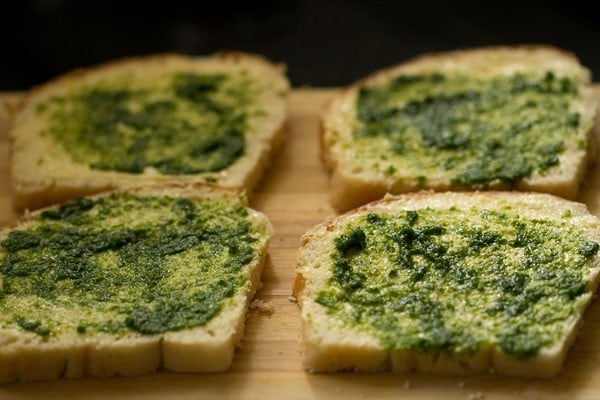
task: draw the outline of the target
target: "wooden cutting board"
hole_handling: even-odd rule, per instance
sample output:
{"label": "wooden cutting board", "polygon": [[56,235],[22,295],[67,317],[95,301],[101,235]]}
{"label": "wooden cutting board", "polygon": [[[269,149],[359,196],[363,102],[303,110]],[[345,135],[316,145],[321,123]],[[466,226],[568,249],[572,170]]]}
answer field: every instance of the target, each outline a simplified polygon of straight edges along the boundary
{"label": "wooden cutting board", "polygon": [[[0,399],[42,398],[47,399],[111,399],[115,398],[142,399],[205,399],[222,398],[245,399],[396,399],[402,398],[421,399],[522,399],[527,398],[576,399],[600,399],[600,300],[593,303],[586,313],[584,325],[569,355],[563,371],[558,377],[548,380],[519,379],[488,375],[469,377],[434,377],[425,375],[365,374],[310,374],[302,371],[299,342],[300,326],[298,305],[290,301],[296,257],[301,235],[310,228],[334,213],[328,202],[328,176],[319,159],[319,114],[336,89],[294,89],[289,98],[289,117],[286,143],[271,165],[257,192],[251,199],[251,206],[262,211],[270,218],[276,231],[270,246],[269,258],[263,274],[263,285],[256,297],[273,306],[272,314],[255,308],[250,312],[241,348],[237,351],[232,369],[225,373],[205,375],[162,373],[132,378],[66,380],[50,383],[0,385]],[[13,210],[9,179],[9,149],[6,129],[10,106],[21,94],[0,94],[0,226],[6,226],[19,217]],[[600,215],[600,167],[589,170],[581,198],[595,215]]]}

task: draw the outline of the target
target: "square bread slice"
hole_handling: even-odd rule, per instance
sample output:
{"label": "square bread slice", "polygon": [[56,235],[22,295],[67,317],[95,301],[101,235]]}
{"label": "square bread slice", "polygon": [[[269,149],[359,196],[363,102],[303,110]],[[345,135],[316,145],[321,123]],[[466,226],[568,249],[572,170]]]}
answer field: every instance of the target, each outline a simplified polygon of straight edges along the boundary
{"label": "square bread slice", "polygon": [[257,183],[277,146],[282,141],[286,114],[286,94],[290,87],[283,67],[259,56],[237,52],[222,52],[207,56],[189,56],[168,54],[126,59],[69,73],[32,90],[24,99],[14,115],[11,132],[11,169],[15,206],[20,209],[31,209],[102,191],[125,187],[174,181],[188,183],[214,183],[226,188],[243,189],[250,193]]}
{"label": "square bread slice", "polygon": [[188,185],[164,184],[99,194],[30,213],[13,227],[0,230],[0,382],[23,381],[47,381],[63,378],[129,376],[150,373],[161,369],[179,372],[219,372],[230,368],[236,346],[242,338],[249,303],[258,288],[272,228],[265,215],[246,207],[245,198],[236,193],[208,185]]}
{"label": "square bread slice", "polygon": [[597,287],[600,274],[600,220],[589,213],[584,205],[547,194],[498,192],[448,193],[423,192],[387,197],[340,216],[328,219],[305,234],[298,256],[294,293],[301,308],[303,367],[312,372],[371,371],[417,372],[451,375],[472,374],[489,372],[524,377],[550,377],[559,373],[582,320],[582,316]]}
{"label": "square bread slice", "polygon": [[339,211],[345,211],[382,197],[386,193],[398,194],[425,189],[439,191],[485,190],[489,189],[545,192],[571,199],[576,198],[589,159],[591,135],[597,103],[592,90],[590,74],[573,54],[547,46],[514,46],[481,48],[426,55],[393,67],[378,71],[350,86],[334,98],[322,118],[322,147],[325,164],[331,171],[331,203]]}

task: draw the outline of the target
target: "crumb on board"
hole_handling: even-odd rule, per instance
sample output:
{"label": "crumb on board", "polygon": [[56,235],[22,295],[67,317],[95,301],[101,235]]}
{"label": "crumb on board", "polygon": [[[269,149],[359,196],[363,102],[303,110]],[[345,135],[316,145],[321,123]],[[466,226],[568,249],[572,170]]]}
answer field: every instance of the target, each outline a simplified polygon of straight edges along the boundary
{"label": "crumb on board", "polygon": [[250,304],[250,309],[254,310],[255,309],[262,313],[272,314],[275,310],[275,307],[271,303],[263,301],[264,300],[258,299],[254,299]]}
{"label": "crumb on board", "polygon": [[404,383],[403,387],[405,388],[403,389],[410,389],[411,387],[411,382],[408,380],[407,379]]}
{"label": "crumb on board", "polygon": [[297,298],[295,296],[291,295],[288,297],[288,301],[292,303],[297,303]]}
{"label": "crumb on board", "polygon": [[468,396],[468,400],[480,400],[485,398],[485,396],[483,392],[479,391],[471,393]]}
{"label": "crumb on board", "polygon": [[458,383],[458,387],[460,388],[464,388],[466,385],[467,384],[463,381],[459,381]]}

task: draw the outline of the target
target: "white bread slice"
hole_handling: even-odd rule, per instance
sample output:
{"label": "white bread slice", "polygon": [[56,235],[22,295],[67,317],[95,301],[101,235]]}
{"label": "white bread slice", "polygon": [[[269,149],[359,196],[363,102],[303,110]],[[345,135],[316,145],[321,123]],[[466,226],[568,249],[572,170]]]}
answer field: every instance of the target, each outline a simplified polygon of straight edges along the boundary
{"label": "white bread slice", "polygon": [[[335,239],[344,233],[349,225],[355,226],[369,214],[405,216],[407,210],[423,212],[456,208],[459,218],[443,222],[446,232],[456,233],[455,228],[466,223],[466,229],[473,228],[471,219],[462,215],[483,210],[502,213],[522,219],[549,221],[579,230],[586,243],[600,242],[600,220],[589,213],[584,205],[546,194],[489,191],[467,193],[447,192],[443,193],[421,192],[394,196],[390,196],[337,217],[332,217],[304,234],[297,260],[297,274],[294,289],[301,310],[302,330],[303,367],[311,372],[370,371],[418,372],[448,375],[476,374],[490,371],[506,375],[529,377],[550,377],[559,373],[582,320],[582,315],[596,289],[600,276],[600,256],[597,252],[585,260],[588,265],[580,271],[585,287],[572,301],[572,313],[558,317],[557,336],[529,356],[503,350],[500,340],[493,336],[494,329],[493,318],[485,312],[474,312],[466,306],[474,297],[457,296],[450,298],[456,313],[444,314],[443,326],[454,326],[452,321],[463,321],[465,329],[475,331],[484,325],[481,341],[474,351],[459,351],[457,342],[446,348],[421,348],[400,344],[386,344],[376,327],[348,321],[347,317],[358,309],[349,302],[344,302],[339,308],[346,311],[341,313],[317,300],[323,290],[331,290],[334,271],[332,254],[336,251]],[[406,277],[391,278],[382,272],[382,266],[389,266],[391,256],[384,254],[374,256],[369,252],[364,266],[358,261],[349,268],[360,268],[358,273],[374,274],[359,291],[398,279],[391,286],[412,285]],[[418,340],[433,334],[430,330],[411,331],[411,321],[396,313],[395,334],[401,335],[405,331],[412,335],[411,339]],[[366,307],[362,315],[389,310],[405,298],[392,296],[378,309]],[[429,297],[445,292],[446,281],[437,274]],[[486,252],[483,259],[470,264],[475,271],[495,256]],[[376,240],[367,233],[364,248],[371,249]],[[513,317],[515,321],[538,307],[537,302],[523,313]],[[418,284],[408,287],[407,297],[420,290]],[[490,290],[487,285],[482,296],[499,296],[485,290]],[[447,249],[447,255],[457,249],[452,246]],[[473,291],[467,296],[479,296],[478,291]],[[567,257],[559,251],[553,257]],[[382,296],[380,292],[373,292],[373,296]],[[564,264],[575,261],[563,259]],[[541,323],[537,328],[544,329],[545,325]],[[528,334],[535,328],[528,328]]]}
{"label": "white bread slice", "polygon": [[[339,211],[345,211],[381,197],[386,193],[397,194],[420,190],[453,191],[492,189],[497,190],[515,189],[521,191],[545,192],[571,199],[576,198],[588,161],[588,148],[579,144],[593,139],[591,134],[597,103],[590,84],[590,72],[582,66],[573,54],[548,46],[528,46],[480,48],[425,55],[399,65],[378,71],[350,86],[334,98],[322,117],[322,156],[327,167],[332,171],[330,195],[332,205]],[[482,184],[463,184],[453,180],[452,170],[433,167],[421,168],[395,158],[385,151],[381,151],[390,158],[374,158],[368,155],[360,155],[361,147],[353,137],[353,132],[359,123],[356,103],[361,89],[386,86],[396,77],[401,76],[441,74],[450,77],[458,75],[480,80],[488,80],[500,77],[510,77],[516,74],[525,74],[539,77],[550,71],[557,79],[570,78],[579,90],[579,97],[568,104],[570,112],[579,113],[579,123],[577,139],[567,141],[557,164],[545,170],[534,170],[531,175],[512,181],[498,179]],[[409,162],[412,155],[408,150],[404,156]],[[389,166],[393,168],[393,173],[384,173]]]}
{"label": "white bread slice", "polygon": [[[33,89],[24,99],[13,118],[11,134],[11,171],[15,197],[15,206],[20,209],[34,209],[80,196],[127,186],[160,183],[175,181],[187,183],[216,183],[225,188],[244,189],[249,193],[256,186],[274,151],[283,139],[286,110],[285,96],[289,88],[284,66],[272,63],[260,56],[238,52],[222,52],[207,56],[188,56],[173,54],[158,55],[126,59],[72,72]],[[141,174],[90,168],[88,163],[75,161],[62,145],[53,140],[52,135],[44,134],[49,125],[48,113],[41,114],[36,110],[51,99],[83,89],[87,90],[99,84],[132,89],[166,91],[166,81],[174,73],[213,74],[225,74],[250,80],[252,89],[249,106],[245,106],[248,113],[245,150],[234,162],[224,169],[208,172],[177,175],[164,174],[152,167],[146,167]],[[136,107],[135,103],[127,107]]]}
{"label": "white bread slice", "polygon": [[[84,332],[78,332],[75,326],[88,318],[85,309],[76,307],[72,310],[63,302],[56,306],[52,301],[42,300],[41,306],[44,314],[67,316],[62,324],[52,322],[55,317],[49,318],[50,334],[42,335],[15,324],[15,314],[25,312],[10,305],[15,295],[4,293],[7,285],[6,269],[0,272],[0,290],[3,294],[0,304],[3,314],[0,318],[0,382],[25,381],[48,381],[63,378],[130,376],[151,373],[161,369],[172,371],[201,373],[224,371],[230,367],[235,349],[242,337],[249,304],[260,284],[260,277],[267,253],[268,242],[272,234],[272,227],[265,215],[246,207],[246,197],[235,192],[209,185],[164,184],[128,189],[126,193],[142,197],[157,198],[188,199],[197,206],[211,202],[245,208],[247,214],[244,218],[251,226],[249,233],[253,238],[251,258],[239,270],[239,284],[232,295],[221,300],[215,298],[214,303],[221,302],[220,310],[204,324],[195,323],[175,329],[147,333],[130,326],[118,331],[105,331],[89,328]],[[197,275],[211,283],[203,268],[213,259],[209,256],[208,261],[183,259],[175,268],[185,272],[185,288],[200,284],[192,277]],[[42,211],[58,209],[51,207],[28,214],[12,228],[0,230],[0,242],[6,239],[11,231],[26,229],[35,225]],[[161,219],[161,211],[144,211],[137,211],[129,227],[145,228],[146,222]],[[0,265],[4,264],[9,252],[7,248],[0,245]],[[222,223],[223,219],[232,217],[210,215],[207,223]],[[96,194],[92,199],[106,198],[122,192]],[[131,279],[143,280],[145,271]],[[179,253],[166,257],[186,257]],[[233,281],[235,276],[222,278]],[[191,299],[186,305],[193,306]],[[178,276],[175,272],[168,277]],[[34,295],[30,301],[37,301]],[[106,281],[112,279],[107,275]]]}

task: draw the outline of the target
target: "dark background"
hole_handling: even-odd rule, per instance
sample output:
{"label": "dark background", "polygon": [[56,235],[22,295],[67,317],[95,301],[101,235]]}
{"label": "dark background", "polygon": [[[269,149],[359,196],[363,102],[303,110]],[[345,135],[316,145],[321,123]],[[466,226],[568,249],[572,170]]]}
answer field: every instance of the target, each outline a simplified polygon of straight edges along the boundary
{"label": "dark background", "polygon": [[14,0],[9,7],[4,1],[0,22],[0,33],[2,40],[0,66],[0,90],[23,90],[73,68],[86,66],[120,57],[169,51],[191,54],[204,54],[223,49],[233,49],[261,53],[273,60],[285,62],[293,85],[330,86],[345,85],[376,69],[403,61],[422,53],[485,45],[527,43],[553,44],[576,53],[584,64],[593,71],[596,81],[600,81],[600,13],[596,14],[582,2],[507,0],[494,2],[474,1],[389,1],[327,0],[253,1],[213,0],[209,2],[174,0],[165,0],[159,3],[138,1]]}

